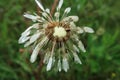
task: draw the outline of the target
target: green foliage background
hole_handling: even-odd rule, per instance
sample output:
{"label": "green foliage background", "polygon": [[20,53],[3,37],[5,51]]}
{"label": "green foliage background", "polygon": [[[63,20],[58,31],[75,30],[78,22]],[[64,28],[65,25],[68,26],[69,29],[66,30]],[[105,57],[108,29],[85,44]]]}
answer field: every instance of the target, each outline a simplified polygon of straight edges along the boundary
{"label": "green foliage background", "polygon": [[[76,64],[71,62],[70,65],[71,67],[67,73],[63,72],[65,71],[60,72],[60,73],[54,70],[47,72],[46,73],[45,66],[44,66],[41,72],[41,74],[37,68],[38,64],[39,63],[31,64],[29,60],[30,55],[27,55],[31,52],[21,52],[24,48],[23,49],[23,45],[19,45],[18,42],[20,35],[26,28],[32,24],[32,21],[28,20],[25,19],[22,15],[26,12],[28,11],[33,12],[37,12],[36,6],[37,8],[37,6],[34,0],[0,0],[0,80],[120,80],[120,0],[64,0],[62,11],[68,6],[72,7],[72,11],[71,11],[70,15],[78,15],[80,19],[77,25],[84,26],[84,25],[92,27],[95,31],[95,33],[93,34],[87,34],[83,37],[82,41],[86,46],[87,52],[80,55],[78,56],[81,56],[83,60],[83,64],[82,65]],[[49,8],[51,8],[52,4],[53,4],[53,0],[42,0],[43,5]]]}

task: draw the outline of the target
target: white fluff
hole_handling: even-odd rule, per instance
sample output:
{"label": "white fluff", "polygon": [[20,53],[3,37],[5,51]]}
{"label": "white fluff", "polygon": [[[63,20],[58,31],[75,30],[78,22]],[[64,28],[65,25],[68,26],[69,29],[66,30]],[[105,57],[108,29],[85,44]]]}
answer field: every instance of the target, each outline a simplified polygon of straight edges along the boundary
{"label": "white fluff", "polygon": [[27,13],[26,12],[23,16],[27,18],[33,20],[31,21],[36,22],[38,19],[39,18],[41,17],[33,15]]}
{"label": "white fluff", "polygon": [[47,8],[46,11],[48,13],[50,13],[50,9]]}
{"label": "white fluff", "polygon": [[27,41],[24,45],[24,47],[27,47],[31,44],[29,40],[28,43]]}
{"label": "white fluff", "polygon": [[39,28],[39,23],[36,23],[31,26],[31,27],[37,29]]}
{"label": "white fluff", "polygon": [[39,27],[39,23],[36,23],[26,29],[21,35],[24,36],[28,36],[30,34],[30,30],[33,28],[34,28],[38,29]]}
{"label": "white fluff", "polygon": [[58,6],[57,7],[57,11],[61,9],[63,2],[63,0],[60,0]]}
{"label": "white fluff", "polygon": [[53,15],[57,18],[59,18],[60,14],[61,13],[57,12]]}
{"label": "white fluff", "polygon": [[39,32],[31,36],[30,41],[30,43],[32,43],[38,39],[41,34],[41,32]]}
{"label": "white fluff", "polygon": [[20,35],[22,36],[26,36],[30,35],[30,29],[29,31],[25,31]]}
{"label": "white fluff", "polygon": [[39,46],[41,44],[38,44],[35,48],[31,56],[30,61],[31,63],[35,62],[36,59],[40,49]]}
{"label": "white fluff", "polygon": [[75,46],[77,45],[73,45],[74,50],[77,52],[79,52],[79,49]]}
{"label": "white fluff", "polygon": [[46,36],[35,48],[33,51],[32,55],[31,56],[30,61],[31,63],[35,62],[35,61],[40,50],[45,43],[45,41],[48,42],[45,40],[49,40],[48,39]]}
{"label": "white fluff", "polygon": [[48,60],[50,56],[50,52],[47,52],[44,57],[43,63],[46,63],[50,60]]}
{"label": "white fluff", "polygon": [[84,30],[82,28],[78,27],[77,28],[77,33],[80,34],[84,32]]}
{"label": "white fluff", "polygon": [[29,27],[20,35],[25,36],[26,36],[30,34],[30,29],[33,27],[31,26]]}
{"label": "white fluff", "polygon": [[78,16],[70,16],[66,17],[62,20],[65,21],[70,21],[68,22],[72,21],[70,22],[76,22],[80,19],[79,18]]}
{"label": "white fluff", "polygon": [[50,57],[47,65],[47,70],[46,68],[47,71],[51,70],[52,65],[53,61],[52,57]]}
{"label": "white fluff", "polygon": [[57,11],[54,15],[56,19],[56,21],[59,21],[60,13],[58,12]]}
{"label": "white fluff", "polygon": [[80,19],[79,18],[78,16],[69,16],[69,18],[73,20],[75,22],[76,22]]}
{"label": "white fluff", "polygon": [[78,47],[84,52],[86,52],[85,48],[84,47],[84,46],[80,40],[78,43]]}
{"label": "white fluff", "polygon": [[69,65],[67,59],[65,58],[64,57],[62,62],[63,64],[63,68],[66,73],[69,68]]}
{"label": "white fluff", "polygon": [[41,10],[45,11],[44,8],[40,2],[41,1],[36,0],[35,1],[40,8]]}
{"label": "white fluff", "polygon": [[85,27],[83,28],[85,32],[90,33],[94,33],[94,30],[91,28],[89,27]]}
{"label": "white fluff", "polygon": [[71,11],[71,8],[69,7],[65,9],[64,13],[68,13],[67,14]]}
{"label": "white fluff", "polygon": [[75,62],[78,62],[79,64],[83,64],[82,63],[78,56],[76,52],[73,52],[73,54]]}
{"label": "white fluff", "polygon": [[26,41],[30,39],[30,37],[21,36],[18,42],[18,43],[22,44],[20,43],[25,43]]}
{"label": "white fluff", "polygon": [[70,27],[71,31],[72,29],[76,29],[76,26],[74,22],[70,22]]}
{"label": "white fluff", "polygon": [[60,73],[61,70],[61,62],[59,58],[58,63],[58,69]]}

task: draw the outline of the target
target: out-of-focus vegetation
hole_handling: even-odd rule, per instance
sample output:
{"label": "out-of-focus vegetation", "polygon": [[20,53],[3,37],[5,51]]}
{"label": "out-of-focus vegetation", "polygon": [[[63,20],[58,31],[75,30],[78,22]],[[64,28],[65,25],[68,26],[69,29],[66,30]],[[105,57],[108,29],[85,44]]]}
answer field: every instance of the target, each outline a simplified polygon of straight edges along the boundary
{"label": "out-of-focus vegetation", "polygon": [[[20,35],[26,28],[32,24],[32,21],[28,20],[25,19],[22,15],[26,12],[28,11],[33,12],[37,12],[36,6],[37,8],[37,6],[34,0],[0,0],[0,80],[39,80],[37,79],[44,80],[120,80],[120,0],[64,0],[64,2],[62,10],[63,10],[68,6],[72,7],[72,11],[71,11],[70,15],[78,15],[80,19],[77,25],[84,26],[84,25],[92,27],[95,31],[95,33],[93,34],[86,34],[82,40],[86,46],[87,52],[81,55],[83,60],[83,64],[82,65],[76,64],[71,62],[69,71],[66,74],[64,71],[59,73],[54,70],[47,72],[46,73],[45,66],[44,66],[41,73],[40,74],[38,68],[37,70],[38,63],[32,64],[29,61],[29,57],[31,56],[27,55],[31,52],[26,52],[23,47],[23,45],[19,45],[18,42]],[[53,3],[53,0],[42,0],[43,5],[44,5],[50,9]]]}

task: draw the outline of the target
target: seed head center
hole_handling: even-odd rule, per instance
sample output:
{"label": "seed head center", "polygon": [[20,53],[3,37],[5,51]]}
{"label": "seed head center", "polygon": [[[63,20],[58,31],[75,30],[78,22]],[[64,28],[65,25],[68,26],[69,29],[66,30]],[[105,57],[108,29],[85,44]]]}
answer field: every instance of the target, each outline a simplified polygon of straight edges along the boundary
{"label": "seed head center", "polygon": [[56,37],[62,38],[66,36],[67,34],[66,30],[62,27],[60,27],[56,26],[55,28],[54,26],[54,31],[53,36]]}

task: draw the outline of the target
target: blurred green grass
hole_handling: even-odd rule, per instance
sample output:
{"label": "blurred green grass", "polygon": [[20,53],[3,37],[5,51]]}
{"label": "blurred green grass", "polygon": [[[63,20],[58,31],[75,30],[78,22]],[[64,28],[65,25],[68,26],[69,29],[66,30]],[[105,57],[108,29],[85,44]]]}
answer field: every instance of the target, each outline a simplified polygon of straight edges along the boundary
{"label": "blurred green grass", "polygon": [[[86,53],[81,55],[83,60],[83,65],[75,64],[76,63],[71,63],[71,68],[67,73],[63,72],[59,73],[54,71],[46,72],[44,67],[41,74],[40,73],[36,73],[36,65],[32,64],[28,61],[29,59],[29,52],[24,52],[24,54],[19,51],[23,48],[23,45],[19,45],[18,42],[20,35],[27,27],[31,25],[32,22],[28,20],[24,20],[26,19],[22,16],[25,12],[29,11],[32,12],[37,12],[36,9],[37,6],[34,0],[28,0],[30,1],[24,0],[0,0],[0,80],[37,80],[36,77],[40,77],[41,80],[57,80],[55,79],[62,80],[120,80],[120,12],[119,8],[120,6],[120,1],[118,0],[64,0],[64,4],[62,9],[64,10],[65,7],[70,6],[72,7],[72,11],[71,11],[70,15],[78,15],[80,19],[78,23],[77,24],[81,26],[82,26],[86,25],[91,27],[96,31],[95,34],[89,35],[90,34],[85,35],[83,39],[82,40],[86,45],[87,52]],[[53,3],[53,0],[42,0],[43,5],[48,6],[46,7],[51,7]]]}

